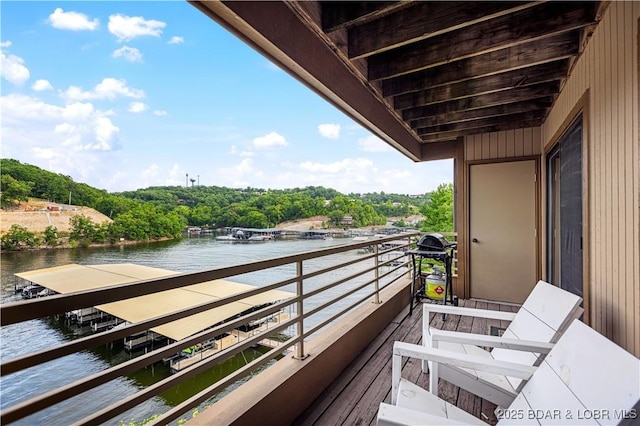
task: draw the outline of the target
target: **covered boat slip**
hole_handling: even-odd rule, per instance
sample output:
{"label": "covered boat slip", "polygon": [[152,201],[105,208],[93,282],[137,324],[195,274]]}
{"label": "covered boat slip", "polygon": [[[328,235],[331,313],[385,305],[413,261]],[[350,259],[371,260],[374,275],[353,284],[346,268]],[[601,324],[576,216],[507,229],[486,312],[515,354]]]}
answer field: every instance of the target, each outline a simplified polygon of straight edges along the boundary
{"label": "covered boat slip", "polygon": [[[99,310],[131,323],[135,323],[162,316],[219,299],[254,289],[255,286],[223,280],[214,280],[175,289],[95,306]],[[176,274],[176,272],[134,264],[124,264],[86,265],[71,264],[15,274],[20,278],[62,294],[102,288],[120,284],[131,283],[141,280],[164,277]],[[267,304],[294,297],[293,293],[277,290],[272,290],[152,328],[151,330],[176,341],[186,338],[246,311]]]}

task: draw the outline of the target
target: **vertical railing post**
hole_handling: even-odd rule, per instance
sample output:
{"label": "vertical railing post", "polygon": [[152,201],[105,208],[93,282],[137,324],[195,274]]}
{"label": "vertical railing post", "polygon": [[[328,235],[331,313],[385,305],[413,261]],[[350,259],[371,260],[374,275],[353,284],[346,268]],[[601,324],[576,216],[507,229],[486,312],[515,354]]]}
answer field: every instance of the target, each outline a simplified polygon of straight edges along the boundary
{"label": "vertical railing post", "polygon": [[375,272],[375,279],[374,283],[375,287],[374,304],[380,304],[379,289],[379,270],[380,266],[379,253],[379,246],[378,244],[374,244],[374,250],[375,258],[374,256],[375,269],[374,274]]}
{"label": "vertical railing post", "polygon": [[297,334],[300,339],[297,345],[297,352],[295,357],[300,360],[303,360],[306,356],[304,353],[304,321],[303,298],[303,281],[302,277],[303,273],[303,267],[302,260],[296,261],[296,290],[298,302],[297,303],[298,320],[296,324],[297,328]]}

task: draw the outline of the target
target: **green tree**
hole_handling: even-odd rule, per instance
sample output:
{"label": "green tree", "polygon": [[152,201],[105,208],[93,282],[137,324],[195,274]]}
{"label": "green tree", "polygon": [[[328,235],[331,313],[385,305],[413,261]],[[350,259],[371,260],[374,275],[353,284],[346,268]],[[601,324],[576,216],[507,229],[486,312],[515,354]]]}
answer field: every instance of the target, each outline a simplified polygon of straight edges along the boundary
{"label": "green tree", "polygon": [[40,239],[32,232],[28,231],[28,229],[15,223],[0,239],[0,244],[3,250],[18,250],[27,247],[37,247],[40,243]]}
{"label": "green tree", "polygon": [[3,174],[0,178],[1,191],[0,194],[0,205],[3,207],[7,207],[12,205],[18,201],[27,201],[31,190],[31,185],[26,182],[19,181],[12,176]]}
{"label": "green tree", "polygon": [[48,226],[47,226],[44,232],[44,242],[47,246],[52,247],[59,245],[58,231],[56,227],[50,225]]}
{"label": "green tree", "polygon": [[421,208],[421,212],[426,218],[421,225],[421,230],[427,232],[453,232],[453,215],[454,211],[453,196],[453,183],[439,185],[437,189],[432,193],[428,202]]}
{"label": "green tree", "polygon": [[90,243],[95,241],[98,225],[94,223],[91,218],[81,214],[72,216],[69,221],[70,226],[69,241],[76,242],[82,246],[86,246]]}

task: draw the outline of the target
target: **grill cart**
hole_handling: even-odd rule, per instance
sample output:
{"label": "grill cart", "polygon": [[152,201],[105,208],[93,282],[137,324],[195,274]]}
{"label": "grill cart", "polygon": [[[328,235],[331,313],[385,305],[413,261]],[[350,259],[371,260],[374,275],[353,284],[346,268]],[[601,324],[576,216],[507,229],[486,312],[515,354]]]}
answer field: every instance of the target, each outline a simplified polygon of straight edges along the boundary
{"label": "grill cart", "polygon": [[[457,244],[448,241],[442,234],[436,233],[430,233],[421,237],[417,244],[417,249],[406,251],[406,254],[411,256],[411,261],[413,269],[413,275],[411,283],[411,294],[410,315],[413,311],[414,299],[417,302],[425,298],[439,301],[441,299],[443,304],[450,303],[457,306],[457,298],[452,295],[452,269],[453,251]],[[422,264],[424,259],[429,259],[441,261],[444,265],[444,271],[436,269],[431,274],[425,275],[422,271]]]}

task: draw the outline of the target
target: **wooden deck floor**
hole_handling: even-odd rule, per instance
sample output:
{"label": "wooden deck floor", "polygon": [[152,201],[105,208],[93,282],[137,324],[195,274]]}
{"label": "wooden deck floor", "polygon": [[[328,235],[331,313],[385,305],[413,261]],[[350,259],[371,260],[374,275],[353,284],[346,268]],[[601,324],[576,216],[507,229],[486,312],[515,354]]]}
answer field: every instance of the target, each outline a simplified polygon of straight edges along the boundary
{"label": "wooden deck floor", "polygon": [[[317,425],[375,425],[379,402],[390,402],[391,382],[391,362],[393,342],[398,340],[413,343],[421,343],[421,332],[422,310],[418,305],[410,316],[408,308],[402,313],[344,370],[343,374],[326,389],[323,393],[293,424],[298,426]],[[440,379],[439,396],[491,424],[496,424],[496,419],[494,413],[495,405]],[[491,326],[504,328],[508,323],[500,321],[449,315],[444,322],[441,315],[432,315],[431,326],[443,329],[488,334]],[[422,373],[419,360],[408,360],[403,369],[403,377],[409,379],[423,387],[428,387],[428,374]],[[518,310],[515,306],[471,300],[460,300],[460,306],[507,311]]]}

